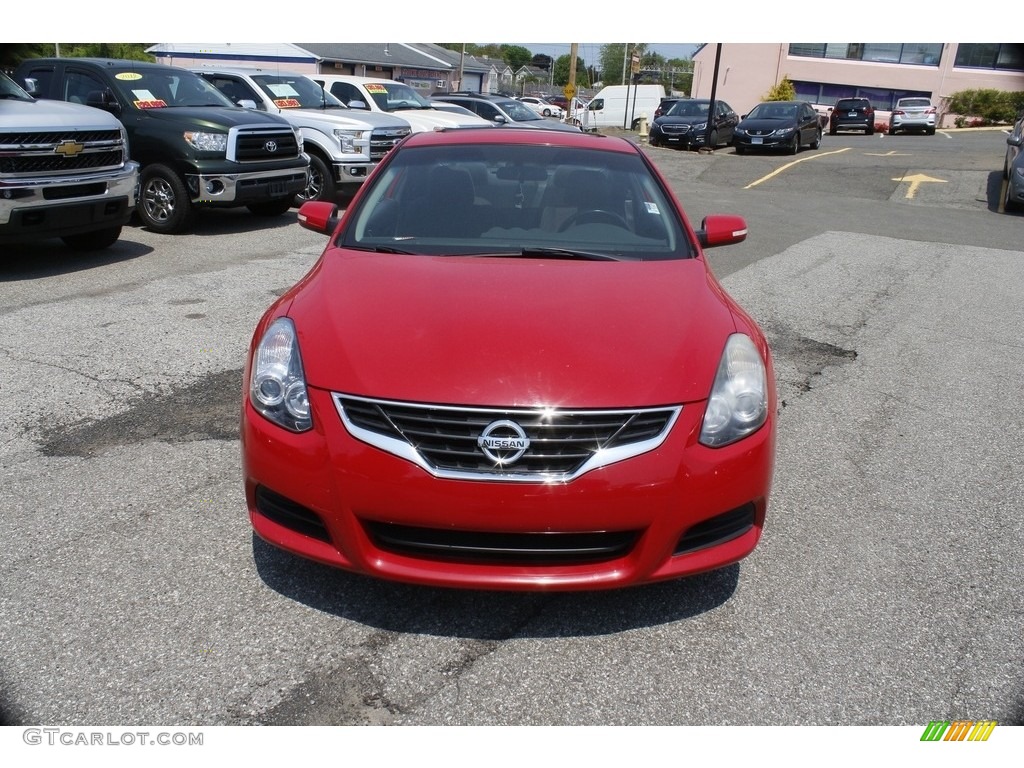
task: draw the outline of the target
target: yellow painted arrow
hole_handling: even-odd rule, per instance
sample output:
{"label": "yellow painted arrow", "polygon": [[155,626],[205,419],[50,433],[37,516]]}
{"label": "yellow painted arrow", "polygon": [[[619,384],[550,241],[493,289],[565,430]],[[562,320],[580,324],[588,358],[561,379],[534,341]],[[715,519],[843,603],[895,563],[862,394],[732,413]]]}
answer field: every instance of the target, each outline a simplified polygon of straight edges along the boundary
{"label": "yellow painted arrow", "polygon": [[910,183],[905,198],[910,199],[915,197],[918,187],[923,183],[947,183],[946,180],[938,179],[921,174],[917,174],[912,176],[905,176],[891,180],[898,182],[905,182]]}

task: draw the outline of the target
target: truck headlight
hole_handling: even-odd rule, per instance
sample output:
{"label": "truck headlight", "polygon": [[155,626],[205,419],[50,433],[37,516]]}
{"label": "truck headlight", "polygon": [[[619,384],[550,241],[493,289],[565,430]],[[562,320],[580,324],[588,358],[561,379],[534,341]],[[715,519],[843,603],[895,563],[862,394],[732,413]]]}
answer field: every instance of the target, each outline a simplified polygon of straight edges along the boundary
{"label": "truck headlight", "polygon": [[356,154],[360,152],[357,142],[362,140],[364,132],[359,130],[334,129],[334,136],[339,141],[342,154]]}
{"label": "truck headlight", "polygon": [[196,131],[186,131],[183,135],[186,142],[196,149],[202,151],[226,153],[228,140],[227,134]]}

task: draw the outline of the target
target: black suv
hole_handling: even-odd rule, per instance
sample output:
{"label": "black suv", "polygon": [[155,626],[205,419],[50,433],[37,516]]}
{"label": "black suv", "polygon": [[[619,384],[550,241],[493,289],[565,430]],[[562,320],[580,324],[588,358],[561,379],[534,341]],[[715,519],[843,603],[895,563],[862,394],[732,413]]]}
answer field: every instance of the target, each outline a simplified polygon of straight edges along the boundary
{"label": "black suv", "polygon": [[865,98],[847,98],[838,100],[829,117],[829,135],[834,135],[840,130],[863,130],[866,135],[872,135],[875,131],[875,117],[874,110],[869,100]]}
{"label": "black suv", "polygon": [[288,212],[294,196],[306,190],[309,158],[303,151],[301,132],[279,116],[236,107],[205,79],[183,68],[131,60],[53,58],[26,60],[16,70],[14,79],[36,97],[75,102],[105,110],[116,116],[126,129],[131,158],[142,165],[137,210],[145,226],[160,233],[176,233],[188,229],[198,207],[248,207],[255,215],[274,216]]}

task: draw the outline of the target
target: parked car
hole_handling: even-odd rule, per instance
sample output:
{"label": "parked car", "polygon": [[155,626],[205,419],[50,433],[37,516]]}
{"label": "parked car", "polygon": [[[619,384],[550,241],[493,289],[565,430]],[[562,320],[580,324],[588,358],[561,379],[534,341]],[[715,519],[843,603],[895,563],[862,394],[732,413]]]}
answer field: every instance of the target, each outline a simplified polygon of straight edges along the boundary
{"label": "parked car", "polygon": [[545,98],[548,102],[561,108],[565,111],[568,111],[569,105],[569,99],[562,95],[556,94],[547,96]]}
{"label": "parked car", "polygon": [[296,195],[294,202],[298,205],[308,200],[327,199],[354,194],[368,175],[390,149],[411,132],[410,123],[394,115],[352,110],[305,75],[282,70],[218,66],[207,66],[194,70],[237,105],[281,116],[302,132],[304,149],[310,159],[310,171],[306,189]]}
{"label": "parked car", "polygon": [[894,135],[901,131],[919,131],[931,135],[935,133],[936,128],[937,110],[928,97],[906,97],[898,99],[890,117],[888,134]]}
{"label": "parked car", "polygon": [[[681,99],[671,105],[666,113],[655,118],[649,130],[648,143],[653,146],[663,145],[684,148],[697,148],[705,146],[708,136],[708,116],[711,104],[710,99]],[[739,122],[739,117],[729,104],[720,100],[716,100],[709,145],[713,148],[730,144],[733,139],[734,131]]]}
{"label": "parked car", "polygon": [[564,116],[564,111],[561,107],[549,102],[544,98],[533,96],[522,96],[517,99],[528,105],[544,117],[554,117],[561,120]]}
{"label": "parked car", "polygon": [[579,133],[580,127],[545,118],[525,104],[513,98],[474,92],[453,92],[449,94],[433,96],[434,100],[455,104],[470,110],[476,115],[493,124],[508,127],[527,127]]}
{"label": "parked car", "polygon": [[351,108],[372,113],[390,114],[399,117],[408,122],[415,133],[453,127],[478,127],[488,124],[475,115],[465,115],[441,111],[432,107],[430,98],[425,97],[408,84],[392,80],[348,75],[313,74],[310,78]]}
{"label": "parked car", "polygon": [[309,157],[304,153],[301,132],[280,116],[239,108],[205,80],[188,69],[140,61],[80,58],[25,59],[16,69],[15,80],[28,86],[27,90],[38,97],[85,104],[114,114],[126,129],[131,157],[142,166],[136,212],[150,230],[167,234],[188,231],[199,208],[231,208],[244,206],[258,216],[279,216],[290,210],[294,196],[307,188]]}
{"label": "parked car", "polygon": [[127,134],[120,122],[108,113],[77,104],[35,99],[0,70],[0,244],[58,238],[72,250],[87,251],[103,249],[116,243],[136,204],[136,191],[139,179],[138,164],[130,159]]}
{"label": "parked car", "polygon": [[738,155],[749,151],[780,150],[796,155],[803,145],[816,150],[820,145],[823,131],[817,113],[810,103],[798,101],[771,101],[760,103],[741,119],[734,132],[733,144]]}
{"label": "parked car", "polygon": [[739,215],[711,215],[694,231],[667,182],[638,145],[624,138],[554,131],[485,129],[413,134],[388,155],[338,222],[339,207],[323,201],[304,203],[298,214],[303,227],[329,235],[325,250],[308,274],[271,306],[257,324],[245,365],[241,436],[246,501],[255,532],[270,543],[307,558],[375,577],[446,587],[542,591],[605,589],[680,577],[732,564],[753,552],[764,525],[773,470],[777,403],[771,355],[764,334],[717,282],[703,249],[743,241],[747,226]]}
{"label": "parked car", "polygon": [[862,131],[867,135],[873,135],[875,131],[875,112],[869,100],[865,98],[845,98],[837,101],[829,116],[829,135],[836,135],[839,130],[853,130]]}
{"label": "parked car", "polygon": [[1020,210],[1024,205],[1024,153],[1020,150],[1024,142],[1024,111],[1018,117],[1006,141],[1007,145],[1006,155],[1004,160],[1003,177],[1006,182],[1006,194],[1004,200],[1004,211]]}
{"label": "parked car", "polygon": [[465,108],[455,104],[441,101],[438,101],[435,97],[431,97],[430,104],[432,108],[444,112],[449,112],[463,116],[467,116],[478,117],[471,111]]}

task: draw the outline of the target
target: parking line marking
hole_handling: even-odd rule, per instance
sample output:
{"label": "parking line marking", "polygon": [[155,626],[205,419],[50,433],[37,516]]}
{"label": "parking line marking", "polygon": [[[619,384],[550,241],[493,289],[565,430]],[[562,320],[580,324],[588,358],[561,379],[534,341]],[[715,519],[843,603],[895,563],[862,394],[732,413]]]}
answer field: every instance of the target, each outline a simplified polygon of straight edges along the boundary
{"label": "parking line marking", "polygon": [[802,162],[833,154],[837,154],[848,151],[852,148],[847,147],[829,152],[821,153],[815,155],[809,156],[795,160],[782,166],[771,173],[755,181],[742,189],[750,189],[772,178],[795,165]]}

